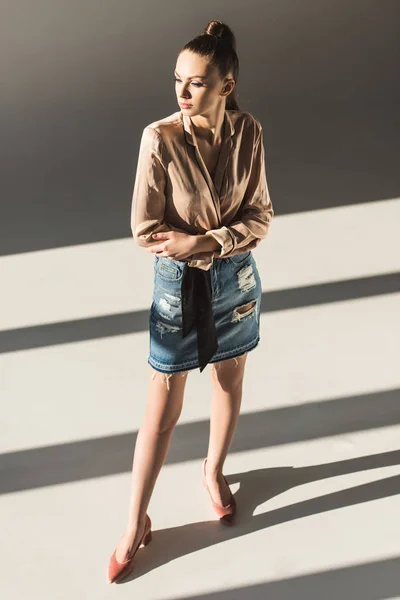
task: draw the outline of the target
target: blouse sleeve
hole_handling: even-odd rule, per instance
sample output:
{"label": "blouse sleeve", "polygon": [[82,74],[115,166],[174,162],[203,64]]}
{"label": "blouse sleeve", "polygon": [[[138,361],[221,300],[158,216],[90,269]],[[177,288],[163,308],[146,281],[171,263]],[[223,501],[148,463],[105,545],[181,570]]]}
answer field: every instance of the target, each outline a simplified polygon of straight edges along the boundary
{"label": "blouse sleeve", "polygon": [[154,128],[147,126],[143,131],[140,144],[136,175],[133,192],[131,210],[131,227],[134,240],[139,246],[146,247],[157,242],[151,236],[155,233],[169,231],[184,231],[173,227],[164,222],[165,207],[166,201],[165,193],[167,177],[166,169],[163,161],[162,150],[163,141],[161,136]]}
{"label": "blouse sleeve", "polygon": [[233,221],[230,225],[207,231],[206,235],[212,235],[221,245],[220,257],[244,246],[258,238],[263,239],[267,235],[274,212],[268,189],[265,166],[265,154],[263,140],[263,131],[261,125],[257,119],[258,133],[254,148],[252,164],[248,183],[240,210],[240,220]]}

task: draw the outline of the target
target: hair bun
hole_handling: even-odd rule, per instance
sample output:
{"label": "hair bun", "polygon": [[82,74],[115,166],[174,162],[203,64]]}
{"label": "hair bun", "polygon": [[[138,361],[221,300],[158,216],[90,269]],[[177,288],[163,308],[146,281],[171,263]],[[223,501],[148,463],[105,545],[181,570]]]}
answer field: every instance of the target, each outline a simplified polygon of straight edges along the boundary
{"label": "hair bun", "polygon": [[236,42],[235,37],[232,31],[229,26],[222,22],[217,20],[214,20],[209,22],[204,31],[204,34],[212,35],[220,39],[229,44],[236,50]]}

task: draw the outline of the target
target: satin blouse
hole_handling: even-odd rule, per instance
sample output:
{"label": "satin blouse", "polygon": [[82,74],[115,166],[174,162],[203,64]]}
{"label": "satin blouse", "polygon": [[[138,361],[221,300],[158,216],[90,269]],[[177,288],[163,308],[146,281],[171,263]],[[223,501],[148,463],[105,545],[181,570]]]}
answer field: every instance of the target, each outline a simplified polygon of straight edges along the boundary
{"label": "satin blouse", "polygon": [[245,246],[255,239],[266,237],[274,213],[267,185],[262,127],[259,121],[248,112],[225,110],[221,148],[212,180],[200,153],[190,116],[179,111],[146,126],[142,132],[132,199],[131,226],[134,240],[139,246],[146,247],[157,242],[152,237],[153,233],[176,230],[194,235],[201,234],[212,235],[220,245],[220,250],[198,253],[187,258],[188,266],[208,270],[216,256],[228,256],[233,251]]}

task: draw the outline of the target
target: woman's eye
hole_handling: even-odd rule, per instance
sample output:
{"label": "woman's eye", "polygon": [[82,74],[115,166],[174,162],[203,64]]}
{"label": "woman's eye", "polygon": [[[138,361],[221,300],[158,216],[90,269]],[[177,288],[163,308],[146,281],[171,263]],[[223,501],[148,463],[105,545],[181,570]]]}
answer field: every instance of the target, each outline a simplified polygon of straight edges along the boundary
{"label": "woman's eye", "polygon": [[[199,82],[190,82],[197,87],[199,87],[203,86],[203,84]],[[181,80],[177,78],[174,78],[175,83],[176,82]]]}

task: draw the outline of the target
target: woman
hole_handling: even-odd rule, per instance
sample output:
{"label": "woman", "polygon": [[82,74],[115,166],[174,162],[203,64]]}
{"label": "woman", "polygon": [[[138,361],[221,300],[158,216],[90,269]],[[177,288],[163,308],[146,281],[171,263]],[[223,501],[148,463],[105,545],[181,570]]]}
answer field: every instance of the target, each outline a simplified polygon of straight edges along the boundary
{"label": "woman", "polygon": [[154,254],[154,290],[150,316],[149,390],[144,421],[138,433],[132,467],[132,489],[126,531],[111,557],[108,572],[110,582],[122,580],[131,572],[136,551],[151,540],[151,523],[146,511],[175,426],[180,416],[188,371],[199,367],[201,372],[209,362],[213,378],[213,402],[211,412],[208,456],[203,462],[202,478],[213,508],[223,524],[233,524],[237,504],[221,471],[236,428],[241,402],[243,376],[247,355],[259,342],[261,282],[251,250],[266,236],[274,213],[268,191],[265,171],[262,126],[250,113],[239,110],[234,94],[239,64],[235,48],[235,38],[230,28],[219,21],[211,21],[204,32],[184,46],[177,58],[175,77],[177,99],[181,110],[146,127],[142,136],[132,202],[132,233],[137,244]]}

